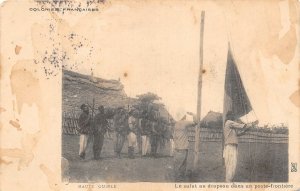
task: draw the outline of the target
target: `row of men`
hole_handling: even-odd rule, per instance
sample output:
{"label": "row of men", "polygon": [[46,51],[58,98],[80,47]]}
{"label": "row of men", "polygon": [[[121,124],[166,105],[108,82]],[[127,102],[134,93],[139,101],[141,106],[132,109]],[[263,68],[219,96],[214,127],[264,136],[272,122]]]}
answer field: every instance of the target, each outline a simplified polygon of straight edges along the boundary
{"label": "row of men", "polygon": [[[136,127],[139,126],[141,127],[140,131],[142,139],[142,155],[145,155],[147,151],[147,144],[150,136],[152,140],[151,148],[153,154],[154,153],[157,148],[157,140],[160,130],[165,130],[164,125],[161,120],[156,120],[157,124],[155,125],[153,120],[155,116],[144,116],[142,115],[141,125],[137,125],[137,115],[134,110],[129,112],[129,116],[127,119],[125,109],[121,109],[114,115],[117,137],[116,152],[119,157],[126,137],[128,138],[128,147],[129,156],[132,157],[133,153],[133,148],[137,142],[136,136],[137,132]],[[238,156],[238,136],[242,136],[244,134],[251,128],[257,125],[258,121],[246,124],[241,123],[234,115],[231,111],[226,114],[226,120],[223,127],[224,141],[224,145],[223,156],[225,164],[225,182],[232,182],[236,171]],[[180,120],[175,123],[173,131],[170,133],[169,138],[173,143],[171,149],[174,160],[175,181],[181,181],[185,179],[187,170],[187,161],[189,148],[188,133],[190,127],[195,128],[198,124],[196,117],[193,113],[187,113],[193,116],[193,121],[186,121],[186,114]],[[94,138],[94,154],[95,160],[99,158],[103,144],[104,134],[108,128],[103,106],[99,107],[99,112],[94,119],[94,128],[93,132]],[[89,126],[91,126],[91,119],[88,113],[88,108],[84,103],[81,107],[82,111],[79,121],[80,129],[80,156],[84,158],[87,141],[88,132],[83,131]],[[159,128],[155,129],[155,127],[161,127]]]}
{"label": "row of men", "polygon": [[[115,151],[118,157],[121,158],[121,153],[126,138],[128,142],[128,152],[129,158],[134,158],[134,148],[138,147],[143,157],[148,154],[150,144],[151,146],[151,156],[157,157],[158,145],[162,143],[165,139],[171,142],[170,154],[174,147],[171,126],[168,122],[151,111],[145,111],[140,113],[138,110],[134,109],[128,113],[125,109],[121,107],[111,114],[106,113],[103,106],[98,107],[98,113],[94,117],[90,114],[88,105],[82,103],[81,108],[82,112],[79,118],[78,124],[79,124],[80,141],[79,156],[84,159],[88,141],[92,136],[94,140],[93,143],[93,147],[94,159],[99,160],[104,140],[104,136],[107,131],[116,131],[116,140]],[[112,119],[114,124],[114,129],[110,126],[108,121]]]}

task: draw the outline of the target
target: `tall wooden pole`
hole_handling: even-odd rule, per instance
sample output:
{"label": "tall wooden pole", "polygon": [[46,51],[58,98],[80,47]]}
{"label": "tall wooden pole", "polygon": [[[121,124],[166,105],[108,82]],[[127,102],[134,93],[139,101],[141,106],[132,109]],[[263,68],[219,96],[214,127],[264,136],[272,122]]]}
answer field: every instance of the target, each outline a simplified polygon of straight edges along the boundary
{"label": "tall wooden pole", "polygon": [[200,35],[200,58],[199,56],[200,64],[199,70],[198,85],[198,89],[197,108],[197,126],[195,130],[195,136],[194,155],[194,160],[193,167],[194,171],[198,169],[199,159],[200,138],[200,128],[201,110],[201,105],[202,87],[202,82],[203,64],[203,41],[204,29],[204,25],[205,11],[201,11],[201,16]]}

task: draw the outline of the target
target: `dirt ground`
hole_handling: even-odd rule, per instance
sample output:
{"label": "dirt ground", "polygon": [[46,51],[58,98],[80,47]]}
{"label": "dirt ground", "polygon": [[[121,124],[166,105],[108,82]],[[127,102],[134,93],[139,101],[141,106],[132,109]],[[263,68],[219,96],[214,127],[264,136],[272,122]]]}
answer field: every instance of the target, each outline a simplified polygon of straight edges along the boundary
{"label": "dirt ground", "polygon": [[[62,156],[69,161],[69,171],[64,172],[69,176],[70,182],[79,182],[83,183],[92,182],[174,182],[173,177],[173,158],[168,156],[168,143],[164,149],[159,149],[159,157],[156,158],[148,157],[141,158],[137,152],[134,160],[127,157],[127,146],[125,142],[122,152],[122,159],[116,158],[114,152],[114,137],[105,139],[103,149],[101,154],[102,160],[97,161],[93,160],[92,145],[88,146],[87,155],[85,160],[80,159],[78,155],[79,141],[79,136],[73,135],[62,135]],[[241,143],[239,147],[238,164],[235,179],[236,182],[284,182],[288,181],[288,144],[283,144]],[[195,174],[188,173],[185,182],[223,182],[225,178],[225,172],[222,160],[222,147],[220,142],[202,142],[200,149],[200,160],[199,169]],[[188,158],[188,169],[191,170],[191,165],[193,160],[192,155],[192,151]],[[189,146],[192,148],[192,144]]]}

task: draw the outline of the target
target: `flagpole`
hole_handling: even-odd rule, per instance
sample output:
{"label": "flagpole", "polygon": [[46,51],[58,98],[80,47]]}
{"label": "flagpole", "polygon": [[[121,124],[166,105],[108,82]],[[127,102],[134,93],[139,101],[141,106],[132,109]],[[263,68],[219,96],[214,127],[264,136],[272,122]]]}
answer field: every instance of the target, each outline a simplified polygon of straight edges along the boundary
{"label": "flagpole", "polygon": [[199,160],[200,139],[200,128],[201,110],[201,106],[202,88],[202,82],[203,64],[203,41],[204,29],[204,25],[205,11],[201,11],[201,15],[200,34],[200,58],[199,56],[200,63],[198,81],[198,88],[197,107],[197,126],[195,130],[195,138],[194,153],[194,157],[193,168],[195,172],[198,168]]}

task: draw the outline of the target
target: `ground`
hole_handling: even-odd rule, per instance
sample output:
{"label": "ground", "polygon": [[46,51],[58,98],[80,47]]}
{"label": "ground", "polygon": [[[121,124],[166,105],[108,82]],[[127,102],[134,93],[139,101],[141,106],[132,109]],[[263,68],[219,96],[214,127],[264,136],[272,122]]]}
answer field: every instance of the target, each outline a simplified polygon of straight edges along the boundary
{"label": "ground", "polygon": [[[93,160],[91,144],[88,148],[86,160],[81,160],[78,155],[79,141],[79,136],[73,135],[62,135],[62,156],[69,161],[69,172],[70,182],[160,182],[173,182],[173,158],[168,156],[168,143],[165,149],[161,149],[158,158],[153,158],[147,157],[142,159],[137,152],[134,160],[127,157],[127,149],[126,142],[123,148],[121,159],[116,158],[114,152],[114,140],[106,137],[101,155],[103,159],[98,161]],[[238,166],[234,182],[284,182],[288,181],[288,144],[242,143],[239,145]],[[196,182],[223,182],[225,178],[225,172],[222,161],[221,142],[202,142],[200,149],[200,162],[198,171],[192,175],[188,176],[185,181]],[[188,158],[190,164],[187,169],[191,169],[192,160],[192,151]]]}

